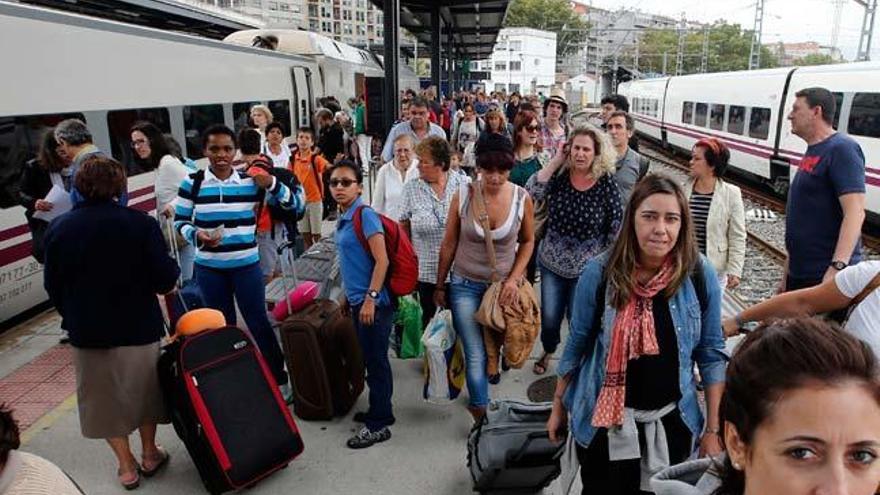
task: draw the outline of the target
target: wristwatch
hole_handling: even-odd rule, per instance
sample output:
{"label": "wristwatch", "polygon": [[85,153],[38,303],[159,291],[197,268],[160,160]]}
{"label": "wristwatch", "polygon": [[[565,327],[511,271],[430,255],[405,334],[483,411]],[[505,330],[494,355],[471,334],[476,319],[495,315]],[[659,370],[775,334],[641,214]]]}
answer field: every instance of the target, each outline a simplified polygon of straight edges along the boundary
{"label": "wristwatch", "polygon": [[367,296],[374,300],[378,300],[379,298],[379,292],[375,290],[368,290],[367,292]]}
{"label": "wristwatch", "polygon": [[848,265],[849,264],[843,261],[835,260],[830,263],[830,266],[834,268],[835,270],[840,271],[844,270]]}

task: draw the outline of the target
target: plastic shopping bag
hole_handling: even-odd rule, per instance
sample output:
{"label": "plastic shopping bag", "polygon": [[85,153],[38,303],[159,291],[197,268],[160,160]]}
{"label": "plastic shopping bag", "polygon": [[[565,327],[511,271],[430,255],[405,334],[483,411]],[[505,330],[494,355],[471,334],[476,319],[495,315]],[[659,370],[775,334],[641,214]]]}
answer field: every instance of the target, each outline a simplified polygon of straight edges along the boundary
{"label": "plastic shopping bag", "polygon": [[423,332],[422,340],[425,350],[425,382],[423,390],[423,398],[428,402],[438,404],[448,404],[458,396],[464,384],[465,378],[464,355],[461,343],[456,341],[456,334],[453,327],[451,312],[447,310],[439,310]]}
{"label": "plastic shopping bag", "polygon": [[399,345],[395,347],[396,355],[400,358],[404,359],[417,358],[422,356],[424,352],[424,347],[421,340],[422,334],[422,311],[421,306],[418,300],[412,296],[405,296],[398,299],[398,307],[395,319],[395,333],[397,338],[399,338]]}

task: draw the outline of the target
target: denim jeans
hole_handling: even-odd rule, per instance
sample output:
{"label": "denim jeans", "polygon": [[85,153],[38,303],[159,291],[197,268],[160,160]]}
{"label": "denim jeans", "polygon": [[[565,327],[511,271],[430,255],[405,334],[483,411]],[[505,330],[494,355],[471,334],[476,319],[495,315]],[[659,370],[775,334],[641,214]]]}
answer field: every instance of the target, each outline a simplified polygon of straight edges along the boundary
{"label": "denim jeans", "polygon": [[361,323],[359,317],[362,305],[356,305],[351,308],[351,316],[353,320],[362,352],[366,369],[366,381],[369,388],[369,408],[367,412],[365,426],[373,432],[391,424],[395,420],[392,411],[393,377],[388,354],[390,333],[392,328],[395,309],[391,306],[376,306],[374,323],[370,326],[366,326]]}
{"label": "denim jeans", "polygon": [[184,282],[193,278],[194,264],[196,253],[195,247],[189,244],[179,249],[178,253],[179,259],[179,264],[181,272],[181,277]]}
{"label": "denim jeans", "polygon": [[544,352],[551,354],[555,352],[561,340],[561,328],[563,317],[567,318],[571,323],[571,313],[573,306],[575,288],[579,278],[568,278],[562,277],[547,269],[539,264],[541,276],[541,339]]}
{"label": "denim jeans", "polygon": [[264,289],[262,275],[258,262],[247,266],[231,269],[216,269],[195,264],[195,278],[203,294],[206,306],[222,311],[229,325],[235,325],[237,321],[236,310],[236,302],[244,318],[250,333],[265,359],[278,384],[282,385],[288,383],[288,377],[284,370],[284,360],[281,348],[267,315]]}
{"label": "denim jeans", "polygon": [[487,360],[481,325],[477,323],[474,316],[479,307],[483,297],[490,284],[470,280],[452,273],[449,289],[449,303],[453,318],[453,324],[458,336],[462,341],[466,364],[466,381],[469,394],[469,405],[479,407],[484,407],[488,405],[489,398],[488,393]]}

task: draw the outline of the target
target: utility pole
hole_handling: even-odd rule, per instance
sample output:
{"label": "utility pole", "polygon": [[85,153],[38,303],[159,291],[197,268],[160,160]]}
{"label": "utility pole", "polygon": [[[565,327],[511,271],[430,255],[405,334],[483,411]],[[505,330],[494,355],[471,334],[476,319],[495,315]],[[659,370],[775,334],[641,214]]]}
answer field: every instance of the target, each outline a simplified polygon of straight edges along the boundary
{"label": "utility pole", "polygon": [[877,7],[877,0],[855,0],[858,4],[862,5],[865,9],[860,37],[859,46],[857,54],[857,61],[866,61],[870,60],[870,53]]}
{"label": "utility pole", "polygon": [[684,47],[684,43],[686,32],[686,24],[685,13],[683,12],[681,17],[681,21],[680,28],[678,34],[678,42],[676,58],[676,75],[683,75],[683,63]]}
{"label": "utility pole", "polygon": [[833,0],[834,7],[834,11],[832,23],[832,32],[830,44],[833,48],[838,48],[839,36],[842,19],[842,13],[846,0]]}
{"label": "utility pole", "polygon": [[708,73],[709,42],[709,28],[707,25],[704,30],[704,34],[702,50],[701,67],[701,73]]}
{"label": "utility pole", "polygon": [[[764,0],[756,0],[756,6],[755,17],[752,44],[750,55],[749,70],[756,70],[760,68],[761,44],[762,29],[764,12]],[[876,0],[871,0],[874,1],[876,6]]]}
{"label": "utility pole", "polygon": [[634,65],[634,75],[636,79],[639,79],[640,72],[639,65],[640,38],[640,37],[636,35],[636,40],[633,65]]}
{"label": "utility pole", "polygon": [[616,52],[614,55],[614,62],[613,66],[614,70],[612,77],[612,93],[617,93],[619,65],[618,56]]}
{"label": "utility pole", "polygon": [[666,75],[668,74],[667,70],[668,62],[668,52],[664,51],[663,55],[662,64],[662,72],[665,76]]}

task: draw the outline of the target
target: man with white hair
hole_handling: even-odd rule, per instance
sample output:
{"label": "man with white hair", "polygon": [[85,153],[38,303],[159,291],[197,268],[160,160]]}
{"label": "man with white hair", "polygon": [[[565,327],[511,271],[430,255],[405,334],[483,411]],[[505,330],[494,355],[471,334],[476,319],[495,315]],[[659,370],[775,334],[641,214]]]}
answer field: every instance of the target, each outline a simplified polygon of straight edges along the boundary
{"label": "man with white hair", "polygon": [[[66,156],[71,157],[70,177],[74,178],[81,165],[86,159],[92,156],[105,156],[107,155],[93,144],[93,137],[85,123],[77,119],[65,119],[55,127],[54,135],[57,142],[59,151],[63,152]],[[75,206],[85,200],[75,186],[71,185],[71,200]],[[127,193],[125,190],[117,202],[123,206],[127,205]]]}

